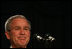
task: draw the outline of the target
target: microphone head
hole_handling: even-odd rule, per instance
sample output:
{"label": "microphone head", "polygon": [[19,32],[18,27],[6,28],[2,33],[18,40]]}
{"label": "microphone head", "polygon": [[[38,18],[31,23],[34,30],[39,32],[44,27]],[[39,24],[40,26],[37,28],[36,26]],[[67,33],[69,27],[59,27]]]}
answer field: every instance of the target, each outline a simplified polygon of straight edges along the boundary
{"label": "microphone head", "polygon": [[[34,34],[33,35],[33,46],[35,47],[39,47],[42,48],[42,47],[46,48],[53,47],[55,42],[55,38],[52,36],[50,35],[52,34],[46,33],[47,34],[40,33],[36,33]],[[37,45],[38,46],[36,46],[36,45]]]}
{"label": "microphone head", "polygon": [[51,41],[51,42],[55,40],[55,38],[48,33],[44,34],[41,34],[37,33],[33,35],[34,38],[38,40],[42,40]]}

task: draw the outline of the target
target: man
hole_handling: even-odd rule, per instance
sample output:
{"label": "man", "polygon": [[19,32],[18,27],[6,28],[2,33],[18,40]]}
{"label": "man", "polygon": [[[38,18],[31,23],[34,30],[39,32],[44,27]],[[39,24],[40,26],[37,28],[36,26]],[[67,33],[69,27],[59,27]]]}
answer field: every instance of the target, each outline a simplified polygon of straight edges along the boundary
{"label": "man", "polygon": [[11,48],[27,48],[27,46],[30,40],[30,33],[31,27],[30,22],[24,17],[26,16],[20,15],[15,15],[11,17],[6,21],[5,26],[5,34],[8,40],[9,39],[11,43],[10,49]]}

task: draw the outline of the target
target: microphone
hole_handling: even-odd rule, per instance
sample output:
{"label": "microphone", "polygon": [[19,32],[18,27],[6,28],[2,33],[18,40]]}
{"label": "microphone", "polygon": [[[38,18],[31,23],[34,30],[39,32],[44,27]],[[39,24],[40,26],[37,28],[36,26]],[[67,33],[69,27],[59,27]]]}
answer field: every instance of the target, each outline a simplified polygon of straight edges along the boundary
{"label": "microphone", "polygon": [[[46,34],[40,33],[35,33],[33,36],[33,41],[34,39],[33,43],[34,47],[36,47],[43,48],[41,47],[46,48],[50,48],[54,47],[55,39],[56,41],[55,37],[51,36],[51,34],[47,33]],[[35,46],[36,45],[38,46]]]}
{"label": "microphone", "polygon": [[55,38],[48,33],[43,36],[41,35],[43,34],[40,34],[36,33],[35,35],[34,33],[34,38],[36,38],[38,40],[42,40],[51,41],[51,42],[55,40]]}

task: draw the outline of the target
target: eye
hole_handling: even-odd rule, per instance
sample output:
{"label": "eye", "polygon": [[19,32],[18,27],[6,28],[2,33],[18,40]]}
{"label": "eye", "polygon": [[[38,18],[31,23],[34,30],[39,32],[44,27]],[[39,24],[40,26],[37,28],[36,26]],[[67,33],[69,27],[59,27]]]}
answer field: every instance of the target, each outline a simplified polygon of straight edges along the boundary
{"label": "eye", "polygon": [[28,28],[24,28],[24,30],[31,30]]}
{"label": "eye", "polygon": [[19,30],[21,28],[15,28],[15,30]]}
{"label": "eye", "polygon": [[20,30],[20,27],[16,27],[13,29],[17,30]]}

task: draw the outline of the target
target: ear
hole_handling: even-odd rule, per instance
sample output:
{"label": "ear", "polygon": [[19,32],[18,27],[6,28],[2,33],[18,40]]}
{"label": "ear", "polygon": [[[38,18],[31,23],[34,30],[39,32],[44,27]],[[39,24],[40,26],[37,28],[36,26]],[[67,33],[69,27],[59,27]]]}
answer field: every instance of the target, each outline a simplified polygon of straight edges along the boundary
{"label": "ear", "polygon": [[7,39],[11,39],[10,38],[9,32],[5,32],[5,34],[7,38]]}

